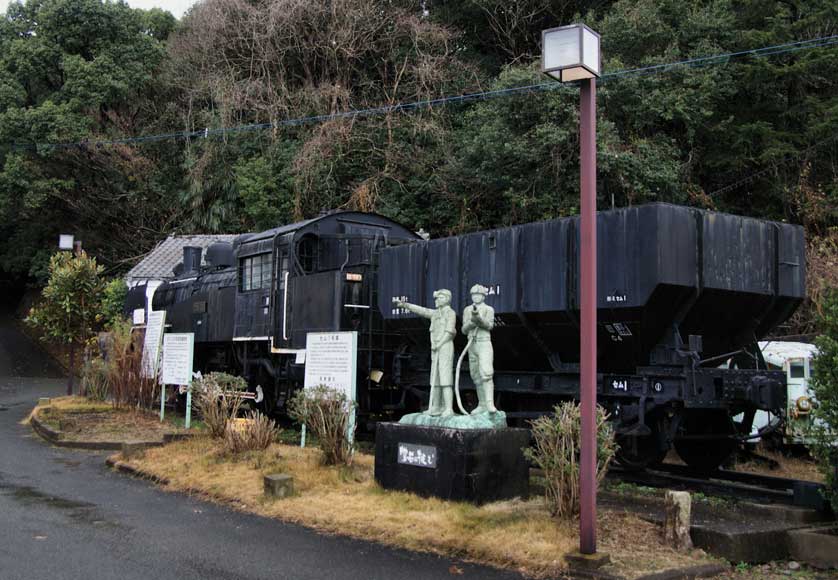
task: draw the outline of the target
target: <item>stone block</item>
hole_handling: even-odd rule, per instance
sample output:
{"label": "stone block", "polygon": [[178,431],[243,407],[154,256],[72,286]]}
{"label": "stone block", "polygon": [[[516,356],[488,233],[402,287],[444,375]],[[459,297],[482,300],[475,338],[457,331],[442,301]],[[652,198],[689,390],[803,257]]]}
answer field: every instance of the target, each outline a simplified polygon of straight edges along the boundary
{"label": "stone block", "polygon": [[834,525],[830,527],[813,528],[800,530],[793,530],[788,532],[789,553],[794,558],[818,568],[838,568],[838,526]]}
{"label": "stone block", "polygon": [[576,551],[565,555],[565,559],[574,571],[583,571],[592,572],[598,570],[611,562],[610,556],[604,552],[599,552],[592,554],[584,554],[578,551]]}
{"label": "stone block", "polygon": [[294,487],[293,476],[286,474],[272,474],[264,476],[263,480],[264,490],[264,494],[269,497],[280,498],[284,498],[293,495],[294,491]]}
{"label": "stone block", "polygon": [[375,479],[384,488],[411,492],[424,496],[431,496],[449,500],[466,501],[478,504],[516,497],[527,498],[529,491],[529,467],[522,450],[529,445],[530,433],[528,429],[458,429],[390,423],[378,423],[376,432]]}
{"label": "stone block", "polygon": [[693,547],[690,535],[691,521],[691,497],[688,492],[668,490],[665,495],[664,539],[667,543],[678,550],[688,550]]}

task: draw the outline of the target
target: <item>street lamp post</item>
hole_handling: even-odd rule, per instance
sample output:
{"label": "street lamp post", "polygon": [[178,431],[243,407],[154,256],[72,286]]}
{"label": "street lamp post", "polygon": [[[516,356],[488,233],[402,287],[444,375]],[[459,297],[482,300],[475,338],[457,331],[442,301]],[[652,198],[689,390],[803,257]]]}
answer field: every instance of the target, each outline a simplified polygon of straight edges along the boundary
{"label": "street lamp post", "polygon": [[596,212],[596,78],[601,74],[600,36],[585,25],[577,24],[542,31],[542,71],[561,82],[580,81],[580,133],[581,231],[580,236],[581,302],[580,389],[581,419],[580,474],[580,553],[585,554],[596,554],[596,404],[597,368],[597,283]]}

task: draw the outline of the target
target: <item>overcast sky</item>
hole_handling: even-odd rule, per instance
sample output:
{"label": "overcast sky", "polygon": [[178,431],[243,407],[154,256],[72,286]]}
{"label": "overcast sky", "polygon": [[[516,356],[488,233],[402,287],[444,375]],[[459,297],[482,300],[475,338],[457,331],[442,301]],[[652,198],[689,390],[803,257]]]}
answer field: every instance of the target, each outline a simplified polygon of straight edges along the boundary
{"label": "overcast sky", "polygon": [[[162,8],[172,13],[175,17],[180,18],[183,14],[196,0],[126,0],[130,7],[147,9],[154,7]],[[11,0],[0,0],[0,8],[4,13],[7,7]]]}

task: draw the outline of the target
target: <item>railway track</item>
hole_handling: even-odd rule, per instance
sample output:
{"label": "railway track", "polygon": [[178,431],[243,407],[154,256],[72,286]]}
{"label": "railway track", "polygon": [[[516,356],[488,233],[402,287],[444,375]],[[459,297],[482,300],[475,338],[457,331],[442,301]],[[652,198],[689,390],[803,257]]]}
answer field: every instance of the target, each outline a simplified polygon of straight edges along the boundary
{"label": "railway track", "polygon": [[754,474],[721,469],[705,474],[696,473],[687,466],[664,464],[641,471],[632,471],[616,466],[609,469],[607,478],[649,487],[683,490],[702,493],[706,495],[735,499],[759,503],[781,504],[826,511],[828,506],[821,493],[824,485],[806,481]]}

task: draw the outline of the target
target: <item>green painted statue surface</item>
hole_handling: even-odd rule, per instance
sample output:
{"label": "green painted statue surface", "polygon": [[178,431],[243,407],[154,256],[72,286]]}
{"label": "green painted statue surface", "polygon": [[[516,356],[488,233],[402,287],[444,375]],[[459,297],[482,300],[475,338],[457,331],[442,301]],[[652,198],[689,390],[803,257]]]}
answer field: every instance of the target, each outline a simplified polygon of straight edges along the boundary
{"label": "green painted statue surface", "polygon": [[[486,287],[478,284],[470,289],[472,303],[463,312],[462,333],[468,337],[467,350],[461,353],[455,370],[453,340],[456,335],[456,314],[450,305],[452,297],[450,290],[442,289],[434,292],[435,308],[427,308],[399,300],[394,300],[396,305],[431,321],[429,333],[431,345],[430,401],[428,410],[422,413],[412,413],[401,418],[399,423],[460,429],[486,429],[503,428],[507,426],[505,412],[497,410],[494,404],[494,384],[493,349],[491,338],[495,315],[493,308],[484,302],[489,292]],[[468,353],[470,374],[478,395],[478,405],[469,415],[462,406],[458,389],[460,365]],[[455,393],[458,407],[463,414],[454,413],[453,402]]]}
{"label": "green painted statue surface", "polygon": [[495,313],[493,308],[484,302],[489,290],[481,285],[477,284],[472,287],[470,291],[473,304],[464,309],[463,316],[462,333],[468,337],[470,346],[468,351],[470,375],[476,388],[479,404],[470,414],[491,413],[497,413],[494,403],[494,385],[493,348],[491,340],[491,331],[494,326]]}
{"label": "green painted statue surface", "polygon": [[450,291],[445,289],[434,291],[435,309],[430,309],[406,302],[397,301],[397,306],[408,310],[420,316],[431,320],[430,329],[431,355],[431,369],[430,382],[431,390],[429,408],[424,414],[434,416],[449,416],[454,414],[453,405],[454,346],[453,341],[456,334],[456,314],[450,305],[452,296]]}

